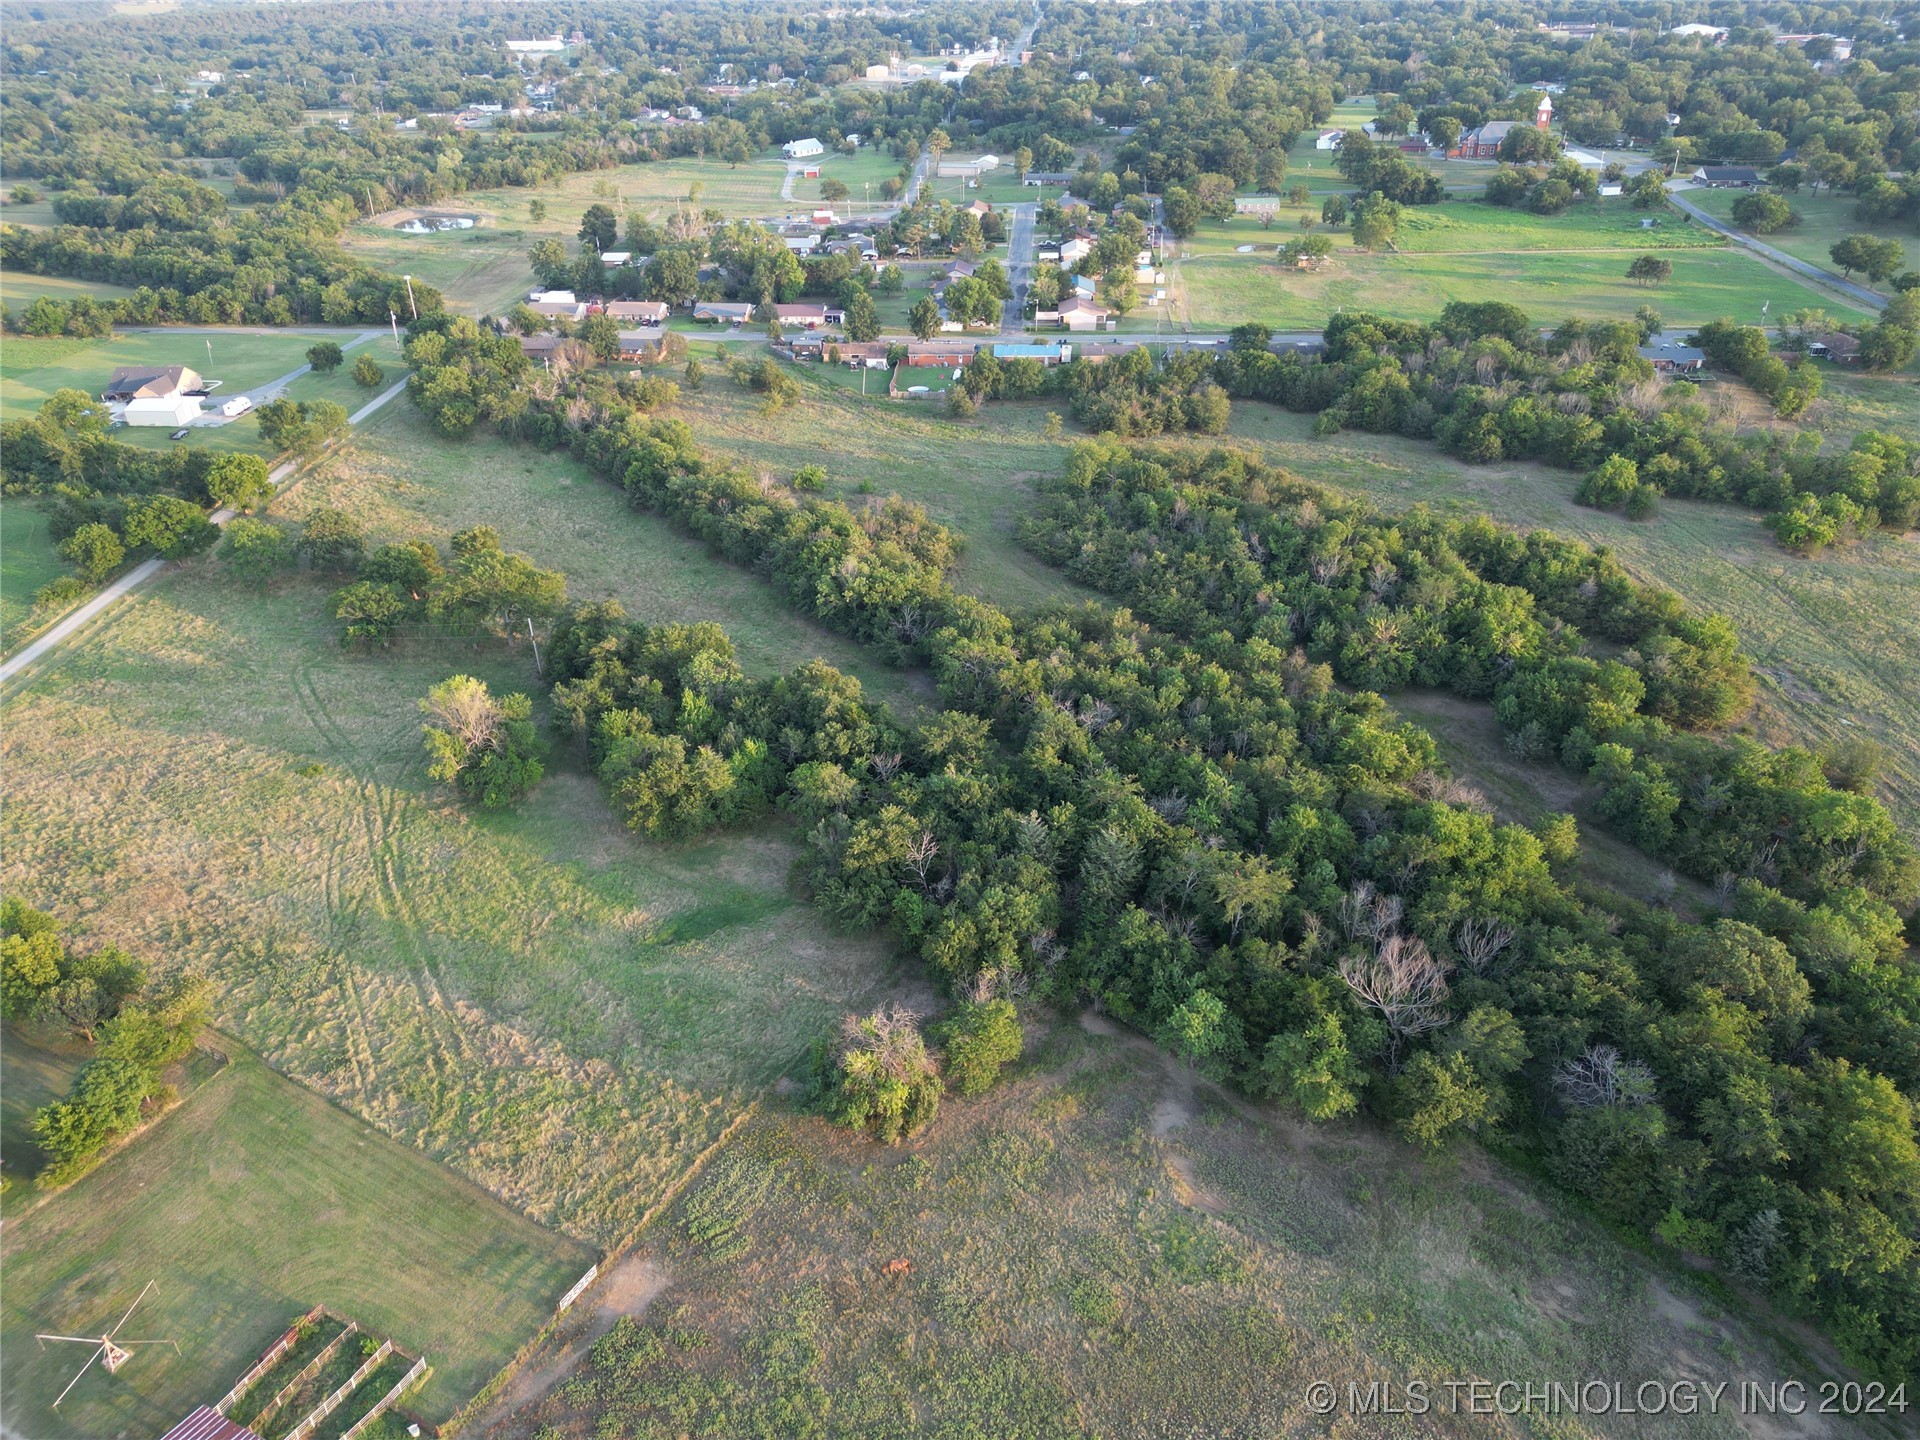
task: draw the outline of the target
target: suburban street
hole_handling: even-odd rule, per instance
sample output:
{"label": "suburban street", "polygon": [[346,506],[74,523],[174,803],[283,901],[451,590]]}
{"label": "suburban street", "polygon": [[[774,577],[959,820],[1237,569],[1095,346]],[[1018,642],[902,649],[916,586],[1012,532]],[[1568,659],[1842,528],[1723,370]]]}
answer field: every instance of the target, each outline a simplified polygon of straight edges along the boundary
{"label": "suburban street", "polygon": [[1013,294],[1005,303],[1001,328],[1002,335],[1018,334],[1023,329],[1026,292],[1032,276],[1034,249],[1034,236],[1037,208],[1034,203],[1019,203],[1006,208],[1009,219],[1006,268]]}
{"label": "suburban street", "polygon": [[[171,561],[156,557],[144,561],[124,573],[45,632],[0,663],[0,685],[21,675],[113,606],[167,568]],[[403,378],[349,416],[349,425],[360,424],[404,390],[407,382]],[[269,477],[276,488],[276,496],[300,471],[300,463],[291,459],[273,470]],[[223,507],[208,517],[217,526],[223,526],[235,517],[236,511]],[[357,344],[382,332],[372,331]]]}

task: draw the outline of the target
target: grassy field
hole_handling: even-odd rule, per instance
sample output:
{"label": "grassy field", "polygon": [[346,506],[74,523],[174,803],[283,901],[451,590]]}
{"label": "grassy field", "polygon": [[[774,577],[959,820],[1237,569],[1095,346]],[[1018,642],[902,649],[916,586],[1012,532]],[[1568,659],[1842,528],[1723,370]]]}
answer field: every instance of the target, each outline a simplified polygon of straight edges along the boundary
{"label": "grassy field", "polygon": [[1493,253],[1370,254],[1344,248],[1317,274],[1284,270],[1267,254],[1203,255],[1179,262],[1171,290],[1186,319],[1200,329],[1224,328],[1251,319],[1282,328],[1320,328],[1336,309],[1363,309],[1403,319],[1432,319],[1450,300],[1498,297],[1520,306],[1547,325],[1573,314],[1585,318],[1629,318],[1640,305],[1652,305],[1672,324],[1699,323],[1726,316],[1757,323],[1763,303],[1775,314],[1816,305],[1844,318],[1861,318],[1819,291],[1769,267],[1752,255],[1728,249],[1673,251],[1674,277],[1665,285],[1649,289],[1626,281],[1624,250],[1564,251],[1543,249]]}
{"label": "grassy field", "polygon": [[962,588],[1014,610],[1087,593],[1018,547],[1012,535],[1019,517],[1033,504],[1031,481],[1059,469],[1059,445],[1044,438],[1045,406],[996,403],[974,421],[953,422],[941,403],[885,400],[885,371],[869,372],[868,389],[882,398],[860,398],[855,372],[811,364],[792,369],[806,388],[801,406],[770,417],[748,396],[726,382],[710,383],[701,394],[684,396],[681,411],[702,443],[757,471],[784,478],[806,464],[824,464],[832,477],[831,493],[855,503],[863,492],[878,496],[897,493],[926,507],[933,517],[962,534],[966,548],[954,581]]}
{"label": "grassy field", "polygon": [[[219,1019],[288,1073],[475,1180],[539,1221],[600,1244],[616,1239],[833,1016],[866,993],[888,966],[880,943],[829,935],[785,885],[793,850],[777,826],[679,848],[641,845],[622,829],[570,746],[556,746],[547,782],[512,816],[472,815],[424,777],[416,702],[431,684],[459,670],[543,697],[527,650],[418,640],[376,659],[344,654],[325,610],[327,585],[295,577],[263,590],[237,588],[212,561],[172,571],[6,701],[2,761],[9,777],[0,885],[171,968],[193,966],[214,978]],[[488,522],[541,563],[565,569],[578,597],[619,596],[642,618],[723,621],[761,674],[824,654],[911,706],[924,682],[862,662],[854,648],[788,616],[760,581],[727,568],[563,459],[483,444],[446,446],[396,404],[287,498],[276,514],[333,502],[363,515],[376,541]]]}
{"label": "grassy field", "polygon": [[56,555],[48,538],[46,514],[32,504],[12,499],[0,514],[0,653],[9,653],[57,616],[34,611],[34,597],[39,588],[68,571],[68,566]]}
{"label": "grassy field", "polygon": [[[1398,254],[1476,254],[1551,251],[1619,250],[1633,252],[1682,249],[1725,249],[1730,242],[1703,227],[1669,222],[1652,230],[1641,229],[1642,213],[1619,201],[1577,206],[1562,215],[1546,216],[1463,200],[1406,209],[1394,243]],[[1183,256],[1234,254],[1236,246],[1250,243],[1268,252],[1300,233],[1299,218],[1304,212],[1319,217],[1318,203],[1305,207],[1282,205],[1271,228],[1249,217],[1204,222],[1194,236],[1180,243]],[[1360,259],[1364,252],[1348,257],[1353,241],[1348,228],[1317,226],[1313,232],[1332,239],[1342,257]]]}
{"label": "grassy field", "polygon": [[[0,302],[17,313],[22,311],[35,299],[44,295],[59,299],[69,299],[82,294],[101,300],[126,297],[134,293],[132,289],[108,283],[39,275],[0,269]],[[0,220],[11,222],[15,219],[12,214],[0,213]],[[24,207],[7,207],[10,212]]]}
{"label": "grassy field", "polygon": [[1446,1381],[1688,1378],[1716,1382],[1750,1374],[1819,1373],[1806,1356],[1781,1351],[1751,1320],[1638,1257],[1477,1154],[1430,1162],[1360,1126],[1313,1130],[1230,1099],[1099,1018],[1054,1023],[1029,1015],[1030,1065],[988,1100],[949,1100],[929,1133],[892,1151],[787,1113],[756,1119],[648,1237],[655,1273],[667,1282],[647,1311],[638,1345],[598,1383],[567,1383],[515,1430],[578,1440],[598,1434],[798,1434],[849,1437],[986,1436],[1025,1440],[1306,1435],[1707,1437],[1740,1434],[1732,1417],[1603,1417],[1531,1427],[1519,1419],[1433,1412],[1417,1421],[1314,1417],[1305,1387],[1324,1379],[1344,1403],[1349,1383],[1426,1381],[1444,1398]]}
{"label": "grassy field", "polygon": [[[1909,268],[1920,262],[1920,236],[1913,228],[1890,222],[1867,223],[1854,218],[1855,198],[1849,195],[1805,191],[1783,196],[1802,218],[1799,224],[1771,234],[1756,237],[1769,246],[1837,273],[1838,269],[1829,252],[1832,245],[1848,234],[1866,232],[1896,236],[1905,244]],[[1686,200],[1725,223],[1733,224],[1732,207],[1743,191],[1694,188],[1684,191]]]}
{"label": "grassy field", "polygon": [[1756,513],[1736,506],[1677,500],[1663,502],[1660,516],[1642,524],[1573,504],[1576,475],[1529,464],[1470,466],[1451,460],[1426,443],[1348,432],[1318,440],[1311,436],[1312,417],[1247,403],[1236,407],[1232,434],[1303,477],[1365,496],[1393,511],[1421,503],[1461,517],[1482,513],[1522,530],[1542,528],[1609,548],[1639,578],[1669,586],[1694,604],[1729,615],[1762,676],[1761,698],[1749,726],[1770,742],[1818,745],[1865,733],[1889,752],[1881,792],[1909,833],[1920,834],[1920,715],[1911,698],[1920,693],[1920,652],[1911,642],[1914,596],[1920,589],[1920,553],[1912,539],[1878,534],[1810,560],[1779,549]]}
{"label": "grassy field", "polygon": [[[8,1280],[0,1313],[8,1432],[42,1440],[160,1432],[200,1403],[214,1402],[286,1325],[318,1303],[431,1358],[436,1370],[417,1402],[429,1418],[442,1418],[501,1366],[594,1257],[586,1248],[528,1221],[458,1177],[270,1070],[245,1049],[218,1040],[231,1059],[161,1120],[89,1176],[8,1219],[2,1246]],[[56,1414],[48,1407],[86,1352],[76,1345],[40,1352],[30,1338],[37,1329],[98,1334],[151,1279],[158,1283],[124,1335],[175,1338],[181,1350],[146,1347],[117,1375],[89,1374]],[[49,1087],[58,1064],[9,1030],[4,1058],[9,1111],[17,1088],[31,1096]]]}

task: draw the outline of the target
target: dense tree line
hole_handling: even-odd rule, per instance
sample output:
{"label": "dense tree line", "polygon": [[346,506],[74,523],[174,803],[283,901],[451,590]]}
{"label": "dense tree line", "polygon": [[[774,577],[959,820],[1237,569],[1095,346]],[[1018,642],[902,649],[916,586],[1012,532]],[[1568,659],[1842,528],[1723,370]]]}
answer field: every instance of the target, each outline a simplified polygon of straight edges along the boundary
{"label": "dense tree line", "polygon": [[[1638,349],[1659,318],[1591,325],[1573,319],[1544,335],[1524,312],[1504,302],[1451,302],[1433,324],[1395,321],[1359,312],[1338,314],[1328,321],[1324,354],[1271,354],[1263,326],[1240,327],[1234,349],[1217,363],[1216,378],[1230,393],[1317,414],[1318,434],[1346,427],[1432,440],[1471,463],[1528,458],[1571,470],[1594,471],[1618,458],[1634,464],[1633,484],[1591,484],[1583,494],[1597,503],[1624,504],[1638,492],[1737,501],[1771,512],[1790,506],[1798,495],[1844,494],[1888,529],[1908,529],[1920,516],[1920,477],[1913,448],[1895,436],[1868,431],[1843,454],[1822,453],[1816,431],[1742,436],[1710,423],[1691,386],[1662,384]],[[1730,365],[1746,367],[1760,383],[1801,398],[1818,392],[1817,370],[1803,362],[1792,367],[1772,356],[1758,330],[1721,321],[1704,329],[1703,342]]]}

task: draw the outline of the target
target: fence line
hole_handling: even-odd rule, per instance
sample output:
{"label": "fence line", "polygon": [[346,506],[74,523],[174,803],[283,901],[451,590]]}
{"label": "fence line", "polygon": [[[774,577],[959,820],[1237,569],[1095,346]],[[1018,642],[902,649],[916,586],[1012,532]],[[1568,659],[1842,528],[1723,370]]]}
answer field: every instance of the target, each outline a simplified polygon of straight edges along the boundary
{"label": "fence line", "polygon": [[368,1375],[391,1353],[393,1348],[391,1340],[384,1340],[371,1356],[359,1366],[347,1380],[286,1435],[285,1440],[305,1440],[332,1411],[349,1396]]}
{"label": "fence line", "polygon": [[230,1406],[285,1354],[297,1343],[301,1326],[318,1320],[325,1312],[325,1307],[317,1305],[285,1332],[243,1376],[214,1408],[223,1417]]}
{"label": "fence line", "polygon": [[362,1430],[381,1414],[411,1385],[428,1369],[427,1359],[422,1355],[395,1385],[341,1436],[339,1440],[355,1440]]}
{"label": "fence line", "polygon": [[[742,1126],[759,1114],[760,1101],[749,1103],[643,1213],[631,1230],[589,1272],[596,1280],[637,1246],[644,1232],[679,1196]],[[557,1307],[554,1314],[481,1389],[437,1430],[441,1436],[460,1436],[488,1408],[535,1353],[556,1334],[565,1307]],[[592,1284],[574,1287],[574,1300]]]}
{"label": "fence line", "polygon": [[276,1411],[295,1391],[305,1380],[318,1373],[328,1359],[349,1337],[358,1332],[358,1321],[349,1321],[341,1333],[328,1342],[321,1352],[276,1394],[271,1401],[256,1414],[253,1423],[259,1424]]}
{"label": "fence line", "polygon": [[599,1274],[600,1266],[596,1261],[563,1296],[556,1305],[556,1314],[564,1314],[583,1292],[592,1284]]}

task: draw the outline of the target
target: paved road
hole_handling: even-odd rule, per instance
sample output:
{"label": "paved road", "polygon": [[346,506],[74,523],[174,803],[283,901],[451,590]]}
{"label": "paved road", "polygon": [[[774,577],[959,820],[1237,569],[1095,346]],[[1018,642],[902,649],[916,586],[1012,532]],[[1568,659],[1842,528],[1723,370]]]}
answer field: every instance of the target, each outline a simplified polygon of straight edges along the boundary
{"label": "paved road", "polygon": [[[17,678],[109,609],[165,569],[170,562],[156,557],[145,561],[120,576],[62,620],[0,664],[0,683]],[[349,424],[359,424],[399,394],[405,388],[406,380],[395,383],[349,417]],[[277,493],[298,472],[298,462],[287,461],[269,474]],[[216,526],[222,526],[235,517],[235,511],[223,507],[209,517]]]}
{"label": "paved road", "polygon": [[1872,311],[1884,310],[1888,302],[1886,297],[1871,289],[1784,252],[1724,223],[1692,203],[1680,191],[1668,188],[1668,199],[1687,215],[1738,244],[1787,269],[1833,288]]}
{"label": "paved road", "polygon": [[1008,207],[1009,224],[1006,269],[1013,293],[1004,305],[1001,332],[1006,335],[1018,334],[1023,328],[1026,293],[1032,277],[1037,204],[1021,203]]}

